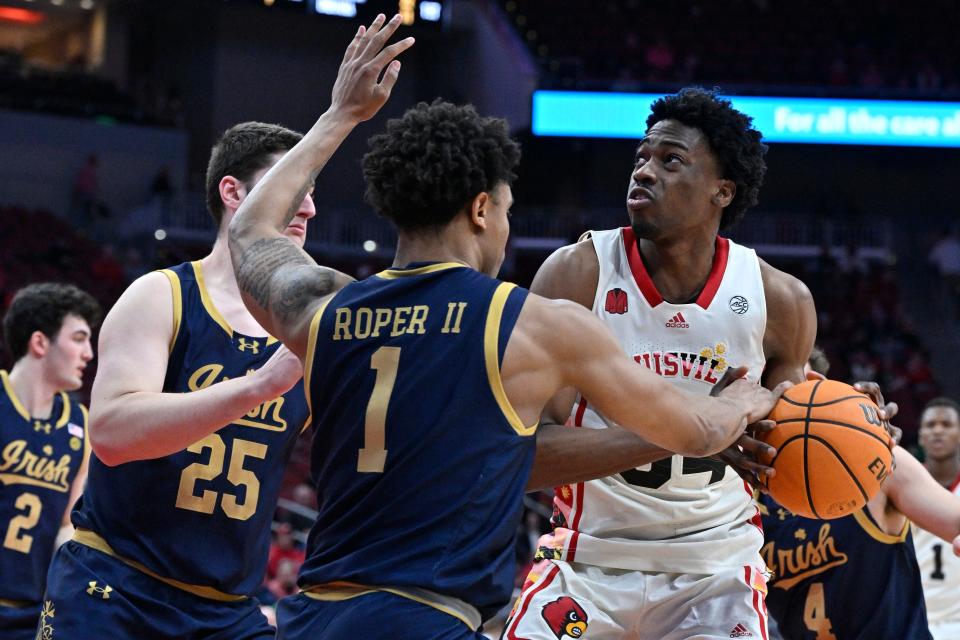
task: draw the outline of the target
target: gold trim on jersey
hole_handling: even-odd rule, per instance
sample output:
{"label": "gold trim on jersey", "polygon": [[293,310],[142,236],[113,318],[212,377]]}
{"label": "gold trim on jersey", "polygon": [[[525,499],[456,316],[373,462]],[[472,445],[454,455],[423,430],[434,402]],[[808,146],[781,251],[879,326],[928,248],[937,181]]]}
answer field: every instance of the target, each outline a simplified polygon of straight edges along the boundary
{"label": "gold trim on jersey", "polygon": [[24,608],[30,606],[35,605],[38,603],[27,601],[12,600],[0,598],[0,606],[11,608]]}
{"label": "gold trim on jersey", "polygon": [[322,302],[314,314],[309,326],[307,347],[305,359],[304,374],[304,390],[308,411],[308,418],[301,430],[301,434],[311,426],[313,414],[310,383],[320,323],[324,312],[329,303],[333,298],[335,294],[332,294],[326,301]]}
{"label": "gold trim on jersey", "polygon": [[[13,390],[12,382],[9,378],[8,372],[4,370],[0,370],[0,379],[5,392],[10,400],[13,407],[26,421],[31,422],[33,419]],[[63,427],[68,423],[70,415],[70,402],[69,397],[63,390],[56,393],[61,397],[62,407],[61,414],[55,425],[55,429],[59,429]]]}
{"label": "gold trim on jersey", "polygon": [[403,277],[422,275],[452,268],[469,268],[465,264],[453,262],[447,262],[443,263],[438,263],[412,269],[388,269],[376,274],[377,277],[388,279],[395,279]]}
{"label": "gold trim on jersey", "polygon": [[82,404],[79,405],[83,419],[83,424],[84,434],[83,438],[84,442],[84,455],[83,460],[89,460],[92,447],[88,432],[88,425],[89,421],[88,414],[88,409]]}
{"label": "gold trim on jersey", "polygon": [[[203,274],[201,261],[195,261],[190,263],[193,269],[200,294],[202,303],[209,316],[232,338],[235,332],[231,326],[218,310],[214,304],[206,286]],[[265,336],[267,347],[277,342],[276,338],[270,335]]]}
{"label": "gold trim on jersey", "polygon": [[67,393],[60,390],[59,394],[61,398],[62,406],[62,410],[61,415],[55,425],[55,429],[61,429],[68,424],[71,414],[70,405],[71,407],[70,399]]}
{"label": "gold trim on jersey", "polygon": [[376,587],[347,582],[333,582],[326,584],[308,587],[301,591],[308,597],[322,601],[342,601],[377,592],[384,592],[406,598],[431,607],[456,618],[475,631],[481,626],[482,620],[479,611],[471,605],[461,600],[424,589],[409,587],[402,588],[386,587]]}
{"label": "gold trim on jersey", "polygon": [[498,285],[494,293],[489,306],[484,335],[484,354],[489,384],[496,400],[502,412],[516,433],[522,436],[529,436],[534,434],[539,423],[534,423],[531,427],[526,427],[507,397],[503,386],[500,369],[499,354],[498,348],[500,327],[505,304],[510,293],[517,285],[505,282]]}
{"label": "gold trim on jersey", "polygon": [[4,370],[0,370],[0,381],[2,381],[2,385],[13,407],[23,418],[29,422],[31,421],[31,417],[15,393],[10,380],[8,372]]}
{"label": "gold trim on jersey", "polygon": [[870,518],[865,512],[867,507],[853,513],[855,519],[868,535],[878,541],[885,544],[897,544],[905,542],[909,532],[910,524],[908,519],[905,523],[900,533],[896,535],[889,534],[880,529]]}
{"label": "gold trim on jersey", "polygon": [[106,540],[96,533],[90,530],[77,528],[73,536],[73,541],[106,554],[143,573],[155,579],[186,592],[209,599],[224,602],[235,602],[247,600],[247,596],[225,593],[211,587],[191,584],[162,576],[138,562],[122,557],[115,552]]}
{"label": "gold trim on jersey", "polygon": [[168,351],[172,352],[177,339],[182,321],[182,295],[181,284],[178,275],[173,271],[169,269],[163,269],[159,272],[164,274],[170,281],[173,305],[173,329]]}

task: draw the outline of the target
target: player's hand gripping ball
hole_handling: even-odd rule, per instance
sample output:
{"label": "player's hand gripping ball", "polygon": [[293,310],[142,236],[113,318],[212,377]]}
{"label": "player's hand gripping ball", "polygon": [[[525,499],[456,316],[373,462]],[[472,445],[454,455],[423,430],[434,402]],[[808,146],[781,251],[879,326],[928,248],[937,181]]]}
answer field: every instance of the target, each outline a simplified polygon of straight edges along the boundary
{"label": "player's hand gripping ball", "polygon": [[879,492],[881,484],[892,469],[891,440],[881,420],[878,406],[866,395],[855,390],[852,386],[834,380],[811,380],[787,389],[768,418],[775,421],[778,427],[760,435],[760,439],[778,450],[774,457],[761,455],[761,462],[775,469],[777,473],[771,478],[763,478],[764,485],[775,500],[795,514],[818,519],[835,519],[857,511]]}

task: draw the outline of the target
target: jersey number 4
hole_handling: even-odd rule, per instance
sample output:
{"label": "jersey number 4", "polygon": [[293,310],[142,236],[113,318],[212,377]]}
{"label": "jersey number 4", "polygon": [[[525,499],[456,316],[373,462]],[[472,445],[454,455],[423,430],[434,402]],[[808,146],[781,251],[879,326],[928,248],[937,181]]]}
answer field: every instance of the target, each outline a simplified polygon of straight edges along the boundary
{"label": "jersey number 4", "polygon": [[621,473],[620,475],[631,485],[652,489],[660,489],[671,480],[674,461],[678,459],[682,460],[681,475],[692,475],[709,473],[709,478],[704,477],[703,487],[723,480],[726,470],[726,465],[721,461],[709,458],[693,458],[674,456]]}
{"label": "jersey number 4", "polygon": [[[213,514],[219,497],[217,492],[205,489],[200,496],[195,494],[195,486],[198,480],[212,481],[221,474],[224,468],[226,453],[226,445],[220,435],[214,433],[188,447],[187,451],[201,455],[205,449],[209,449],[210,453],[208,462],[198,462],[188,465],[181,474],[176,503],[175,507],[207,514]],[[268,447],[264,444],[240,439],[233,439],[230,458],[227,473],[227,480],[236,487],[245,486],[245,497],[241,503],[236,495],[224,493],[220,502],[224,513],[231,518],[244,521],[249,519],[256,511],[259,498],[260,482],[254,472],[244,468],[245,459],[249,457],[265,459]]]}

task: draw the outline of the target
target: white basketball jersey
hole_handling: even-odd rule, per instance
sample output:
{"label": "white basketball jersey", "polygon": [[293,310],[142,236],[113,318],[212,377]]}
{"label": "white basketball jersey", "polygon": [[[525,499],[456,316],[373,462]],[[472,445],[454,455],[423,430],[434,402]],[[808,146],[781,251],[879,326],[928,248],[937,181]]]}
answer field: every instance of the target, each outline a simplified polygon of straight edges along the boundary
{"label": "white basketball jersey", "polygon": [[[931,625],[949,622],[960,623],[960,559],[952,553],[952,544],[914,525],[914,544],[922,581],[928,620]],[[951,485],[950,490],[956,495],[960,496],[960,476]]]}
{"label": "white basketball jersey", "polygon": [[[748,486],[733,469],[717,461],[676,456],[607,478],[555,488],[555,530],[541,539],[539,553],[544,557],[620,569],[683,573],[710,573],[734,566],[758,565],[763,538],[759,515]],[[631,228],[594,232],[592,238],[601,268],[593,310],[614,333],[628,356],[686,390],[707,395],[728,367],[745,366],[751,381],[759,381],[765,362],[762,345],[766,322],[766,307],[759,262],[754,251],[717,237],[713,266],[702,292],[692,304],[672,304],[663,300],[646,271]],[[589,398],[579,397],[571,418],[575,427],[606,428],[610,423],[590,405]]]}

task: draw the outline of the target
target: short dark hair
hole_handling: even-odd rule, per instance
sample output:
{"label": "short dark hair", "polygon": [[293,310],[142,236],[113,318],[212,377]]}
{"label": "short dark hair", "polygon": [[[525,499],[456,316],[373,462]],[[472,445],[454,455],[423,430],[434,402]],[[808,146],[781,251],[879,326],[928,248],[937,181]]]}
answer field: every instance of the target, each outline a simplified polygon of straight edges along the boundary
{"label": "short dark hair", "polygon": [[445,226],[479,193],[492,191],[500,183],[511,184],[515,179],[520,156],[520,145],[510,138],[506,121],[499,118],[481,117],[472,105],[458,106],[438,99],[430,104],[422,102],[408,110],[401,118],[388,121],[385,132],[372,136],[368,141],[369,151],[363,158],[362,164],[366,185],[365,199],[377,212],[391,220],[400,230],[414,231]]}
{"label": "short dark hair", "polygon": [[696,87],[687,87],[674,94],[658,99],[651,105],[651,113],[646,122],[648,131],[655,123],[665,120],[675,120],[687,126],[699,129],[703,134],[718,163],[721,177],[733,181],[736,185],[736,192],[732,202],[723,210],[720,226],[721,231],[728,229],[741,219],[748,209],[756,205],[766,169],[764,156],[768,147],[761,142],[761,133],[752,126],[752,118],[732,107],[730,101],[719,97],[715,92]]}
{"label": "short dark hair", "polygon": [[823,349],[816,345],[815,344],[808,359],[808,363],[812,370],[822,375],[826,376],[830,368],[830,363]]}
{"label": "short dark hair", "polygon": [[224,211],[219,191],[219,184],[224,177],[229,175],[245,183],[249,181],[254,173],[269,166],[270,156],[276,153],[288,151],[301,140],[302,134],[278,125],[259,122],[244,122],[227,129],[212,149],[206,173],[206,207],[219,227]]}
{"label": "short dark hair", "polygon": [[71,284],[50,282],[27,285],[15,294],[3,319],[3,329],[5,341],[15,362],[27,354],[30,337],[35,331],[40,331],[51,340],[55,339],[62,326],[66,316],[72,314],[84,319],[92,329],[99,323],[101,315],[100,305],[91,295]]}
{"label": "short dark hair", "polygon": [[959,420],[960,418],[960,404],[952,399],[947,397],[936,397],[927,402],[924,407],[923,412],[927,411],[929,409],[940,408],[953,409]]}

